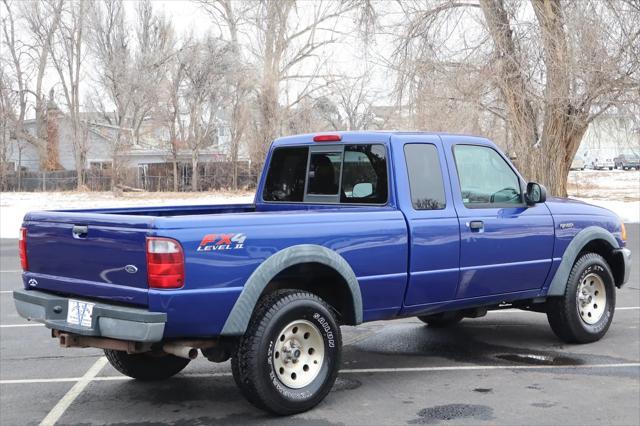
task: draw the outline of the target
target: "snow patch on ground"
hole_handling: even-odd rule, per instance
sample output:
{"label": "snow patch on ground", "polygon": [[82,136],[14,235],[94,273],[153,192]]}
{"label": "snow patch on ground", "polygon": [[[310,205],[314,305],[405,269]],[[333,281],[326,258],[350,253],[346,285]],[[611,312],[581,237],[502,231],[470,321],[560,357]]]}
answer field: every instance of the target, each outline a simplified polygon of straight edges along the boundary
{"label": "snow patch on ground", "polygon": [[0,197],[0,238],[17,238],[20,226],[24,216],[28,211],[49,210],[99,208],[146,207],[180,205],[200,205],[223,204],[252,203],[254,194],[249,192],[173,193],[126,193],[118,197],[110,192],[1,192]]}
{"label": "snow patch on ground", "polygon": [[602,171],[586,170],[584,171],[573,171],[569,173],[567,190],[570,197],[611,210],[617,214],[625,223],[640,223],[640,171],[636,170],[630,171],[617,170],[609,171]]}
{"label": "snow patch on ground", "polygon": [[[0,238],[17,238],[21,222],[25,214],[30,211],[43,210],[97,208],[118,207],[143,207],[182,205],[200,205],[246,203],[252,202],[254,194],[250,192],[219,192],[202,193],[127,193],[117,196],[110,192],[30,192],[0,193]],[[640,223],[640,171],[597,171],[571,171],[568,180],[568,192],[570,197],[609,209],[616,213],[624,222]]]}
{"label": "snow patch on ground", "polygon": [[608,171],[604,171],[584,170],[586,171],[573,171],[569,173],[567,184],[567,190],[569,195],[576,198],[595,199],[618,201],[640,201],[640,171],[636,170],[628,171],[618,170]]}
{"label": "snow patch on ground", "polygon": [[608,200],[585,198],[571,197],[590,204],[591,204],[609,209],[618,215],[623,222],[628,223],[636,223],[640,222],[640,201],[627,202],[614,200]]}

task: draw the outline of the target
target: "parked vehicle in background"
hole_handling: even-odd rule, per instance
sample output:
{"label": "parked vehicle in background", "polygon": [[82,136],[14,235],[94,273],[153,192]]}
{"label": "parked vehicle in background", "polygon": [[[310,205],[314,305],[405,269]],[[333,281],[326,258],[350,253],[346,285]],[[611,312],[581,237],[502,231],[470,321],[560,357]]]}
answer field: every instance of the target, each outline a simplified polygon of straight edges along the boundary
{"label": "parked vehicle in background", "polygon": [[610,158],[606,159],[600,159],[596,158],[592,163],[594,171],[595,170],[612,170],[616,167],[615,166],[614,160]]}
{"label": "parked vehicle in background", "polygon": [[623,154],[619,156],[614,159],[615,166],[617,169],[628,170],[636,169],[640,170],[640,155],[631,153],[629,154]]}
{"label": "parked vehicle in background", "polygon": [[213,363],[230,359],[234,380],[246,398],[258,407],[284,416],[313,408],[329,393],[339,371],[342,346],[340,326],[415,316],[431,327],[451,326],[465,318],[481,317],[491,310],[510,308],[545,313],[554,333],[566,343],[596,342],[606,334],[614,315],[616,290],[629,279],[631,253],[626,246],[626,231],[620,219],[609,210],[571,199],[547,198],[544,186],[524,180],[508,159],[491,141],[480,137],[408,132],[343,132],[331,134],[289,136],[278,139],[271,145],[253,204],[237,205],[151,207],[34,212],[25,215],[19,244],[24,288],[13,293],[19,315],[45,324],[63,347],[102,347],[111,365],[123,374],[141,380],[161,380],[179,373],[200,352]]}
{"label": "parked vehicle in background", "polygon": [[582,158],[576,157],[575,157],[572,162],[570,166],[570,170],[584,170],[585,168],[586,163],[585,162]]}

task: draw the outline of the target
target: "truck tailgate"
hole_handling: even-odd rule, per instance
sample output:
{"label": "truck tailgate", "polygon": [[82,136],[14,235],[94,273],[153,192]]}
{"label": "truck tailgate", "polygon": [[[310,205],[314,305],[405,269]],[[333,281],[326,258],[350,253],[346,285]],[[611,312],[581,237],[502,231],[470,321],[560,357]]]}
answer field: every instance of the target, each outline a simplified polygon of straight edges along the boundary
{"label": "truck tailgate", "polygon": [[55,212],[44,212],[29,215],[25,220],[27,231],[27,246],[28,272],[24,274],[25,287],[51,291],[72,296],[83,296],[139,305],[147,305],[147,283],[145,239],[151,223],[145,223],[144,218],[136,218],[135,223],[127,223],[123,215],[118,217],[119,223],[110,223],[102,218],[98,221],[92,220],[90,214],[74,214]]}

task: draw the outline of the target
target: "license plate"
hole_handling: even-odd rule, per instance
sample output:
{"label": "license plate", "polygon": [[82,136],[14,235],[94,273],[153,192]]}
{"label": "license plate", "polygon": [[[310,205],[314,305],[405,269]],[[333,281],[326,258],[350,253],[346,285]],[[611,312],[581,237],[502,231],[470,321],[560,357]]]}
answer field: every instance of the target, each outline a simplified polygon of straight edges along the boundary
{"label": "license plate", "polygon": [[78,325],[84,327],[92,327],[92,319],[93,309],[95,304],[71,299],[68,302],[68,306],[67,321],[69,324]]}

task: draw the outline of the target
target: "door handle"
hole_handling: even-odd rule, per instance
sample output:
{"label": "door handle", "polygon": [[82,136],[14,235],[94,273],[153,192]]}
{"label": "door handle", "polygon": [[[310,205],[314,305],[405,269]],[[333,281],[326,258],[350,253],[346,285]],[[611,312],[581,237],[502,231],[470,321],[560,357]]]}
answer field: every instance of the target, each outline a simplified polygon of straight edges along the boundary
{"label": "door handle", "polygon": [[473,221],[471,221],[467,223],[467,225],[473,233],[474,232],[483,232],[484,228],[484,224],[483,221],[477,220]]}
{"label": "door handle", "polygon": [[88,226],[84,225],[74,225],[72,229],[72,233],[74,238],[78,239],[87,237],[88,231]]}

